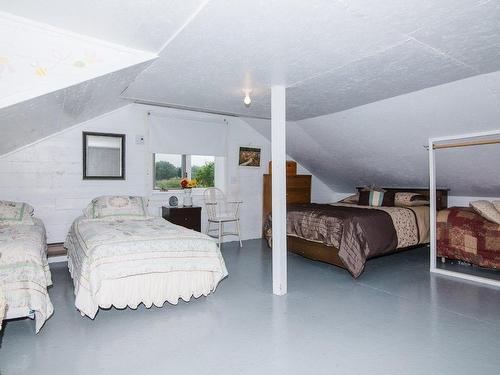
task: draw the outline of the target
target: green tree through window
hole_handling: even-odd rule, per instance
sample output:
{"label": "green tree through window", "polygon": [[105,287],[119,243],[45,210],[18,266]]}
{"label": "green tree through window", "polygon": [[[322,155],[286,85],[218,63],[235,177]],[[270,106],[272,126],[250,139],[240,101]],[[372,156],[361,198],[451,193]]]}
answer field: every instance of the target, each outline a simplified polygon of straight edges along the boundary
{"label": "green tree through window", "polygon": [[202,166],[193,166],[192,171],[192,177],[196,179],[199,187],[214,187],[215,163],[213,162],[207,162]]}

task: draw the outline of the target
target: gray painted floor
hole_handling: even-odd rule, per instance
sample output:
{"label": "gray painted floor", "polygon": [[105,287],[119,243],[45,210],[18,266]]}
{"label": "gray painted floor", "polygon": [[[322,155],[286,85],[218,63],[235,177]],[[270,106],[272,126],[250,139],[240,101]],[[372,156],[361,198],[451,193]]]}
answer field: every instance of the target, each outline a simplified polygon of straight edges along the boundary
{"label": "gray painted floor", "polygon": [[53,264],[52,271],[55,284],[50,293],[56,310],[39,335],[34,336],[34,322],[27,320],[13,321],[6,324],[0,351],[0,371],[2,375],[15,374],[107,374],[414,374],[497,374],[500,367],[500,290],[429,275],[427,249],[418,249],[369,261],[365,274],[355,281],[344,270],[289,254],[289,294],[283,298],[271,295],[270,253],[262,240],[245,241],[241,250],[233,243],[226,245],[223,250],[230,276],[221,283],[215,294],[186,303],[149,309],[100,311],[94,321],[83,317],[73,308],[74,298],[70,279],[65,263]]}

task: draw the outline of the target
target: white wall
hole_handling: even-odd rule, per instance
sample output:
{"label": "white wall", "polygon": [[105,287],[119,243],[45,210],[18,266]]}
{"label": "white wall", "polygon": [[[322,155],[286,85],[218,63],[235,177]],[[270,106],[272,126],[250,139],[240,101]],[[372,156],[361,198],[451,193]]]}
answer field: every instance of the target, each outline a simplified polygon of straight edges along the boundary
{"label": "white wall", "polygon": [[[149,150],[149,133],[147,111],[159,111],[174,117],[179,116],[185,118],[214,115],[202,115],[184,111],[131,104],[99,117],[77,125],[0,157],[0,199],[26,201],[34,206],[36,215],[44,221],[47,229],[49,243],[63,242],[72,222],[93,197],[106,194],[125,194],[150,196],[150,212],[158,216],[161,204],[167,204],[169,198],[173,193],[182,199],[182,191],[152,193],[152,159]],[[225,177],[226,189],[229,195],[243,200],[241,215],[242,234],[244,239],[257,238],[261,236],[262,220],[262,174],[265,173],[270,156],[270,142],[241,119],[230,117],[229,121],[228,140],[228,151],[225,161]],[[82,180],[82,131],[94,131],[126,134],[126,181]],[[237,167],[239,145],[256,145],[262,147],[262,167],[254,169]],[[334,200],[335,194],[317,179],[313,177],[313,200],[326,202]],[[194,193],[194,203],[202,206],[202,198],[199,191]],[[145,143],[141,145],[136,144],[136,135],[145,135]]]}
{"label": "white wall", "polygon": [[[64,241],[67,232],[74,218],[82,214],[82,210],[93,197],[106,194],[127,194],[142,195],[146,194],[144,179],[144,145],[135,145],[135,134],[144,134],[143,122],[131,106],[126,106],[102,116],[70,128],[6,155],[0,157],[0,199],[26,201],[34,206],[36,215],[44,221],[47,229],[49,243]],[[94,131],[126,134],[126,181],[82,180],[82,131]]]}

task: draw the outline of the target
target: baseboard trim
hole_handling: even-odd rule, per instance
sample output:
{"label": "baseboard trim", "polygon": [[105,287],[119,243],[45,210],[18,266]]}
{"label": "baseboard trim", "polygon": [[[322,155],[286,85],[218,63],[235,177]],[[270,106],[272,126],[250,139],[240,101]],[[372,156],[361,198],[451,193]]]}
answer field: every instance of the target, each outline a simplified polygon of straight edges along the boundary
{"label": "baseboard trim", "polygon": [[48,258],[48,262],[49,264],[54,263],[67,262],[68,260],[68,259],[67,255],[62,255],[58,256],[52,256]]}

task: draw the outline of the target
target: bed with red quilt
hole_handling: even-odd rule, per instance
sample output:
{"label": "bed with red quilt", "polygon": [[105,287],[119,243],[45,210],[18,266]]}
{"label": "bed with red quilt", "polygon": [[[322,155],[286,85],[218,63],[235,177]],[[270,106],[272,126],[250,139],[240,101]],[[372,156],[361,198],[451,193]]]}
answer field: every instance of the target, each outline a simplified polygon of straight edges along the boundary
{"label": "bed with red quilt", "polygon": [[450,259],[463,261],[483,267],[496,269],[500,269],[500,225],[490,221],[477,214],[472,208],[464,207],[452,207],[438,212],[437,217],[437,256]]}

